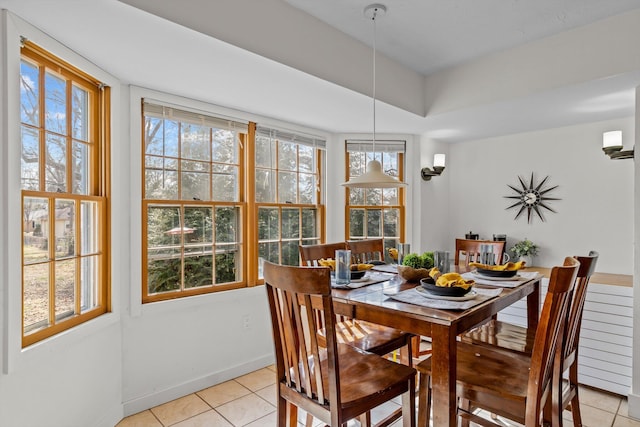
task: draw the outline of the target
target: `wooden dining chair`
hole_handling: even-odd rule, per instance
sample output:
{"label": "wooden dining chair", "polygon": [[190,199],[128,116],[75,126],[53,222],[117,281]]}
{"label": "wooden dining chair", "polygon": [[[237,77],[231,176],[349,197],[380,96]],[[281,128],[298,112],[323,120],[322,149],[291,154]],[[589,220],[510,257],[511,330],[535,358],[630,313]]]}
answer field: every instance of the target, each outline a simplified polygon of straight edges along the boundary
{"label": "wooden dining chair", "polygon": [[371,261],[384,261],[385,257],[384,240],[382,238],[378,239],[349,240],[346,242],[348,250],[351,250],[352,262],[355,263],[368,263]]}
{"label": "wooden dining chair", "polygon": [[[278,265],[264,261],[264,277],[271,317],[276,359],[277,391],[277,410],[278,426],[294,425],[298,407],[330,426],[346,426],[346,422],[398,396],[402,396],[402,422],[404,427],[415,426],[415,370],[405,365],[392,362],[378,356],[338,342],[332,296],[330,270],[323,267],[295,267]],[[326,347],[320,346],[315,331],[325,329]],[[324,312],[325,323],[321,325],[313,313],[312,306]]]}
{"label": "wooden dining chair", "polygon": [[[364,240],[348,240],[347,243],[348,247],[352,252],[352,258],[353,262],[367,262],[371,260],[384,261],[385,257],[384,243],[383,239],[366,239]],[[421,337],[415,335],[413,338],[411,353],[412,357],[417,359],[428,354],[432,354],[430,350],[421,350]]]}
{"label": "wooden dining chair", "polygon": [[305,245],[299,245],[299,253],[302,266],[319,266],[318,260],[330,258],[331,259],[335,259],[335,252],[338,250],[344,250],[348,249],[346,242],[338,242],[336,243]]}
{"label": "wooden dining chair", "polygon": [[462,258],[463,265],[468,266],[470,262],[480,262],[481,245],[490,245],[492,248],[494,253],[498,255],[496,263],[501,265],[505,246],[505,241],[471,240],[473,239],[455,239],[455,245],[454,264],[459,266]]}
{"label": "wooden dining chair", "polygon": [[[412,342],[414,335],[392,328],[365,321],[357,320],[347,316],[338,316],[336,327],[339,342],[349,344],[359,349],[380,355],[384,355],[399,349],[406,347],[401,353],[401,358],[407,365],[411,366]],[[345,242],[311,245],[300,245],[299,250],[302,266],[318,266],[318,259],[335,258],[335,250],[347,248]]]}
{"label": "wooden dining chair", "polygon": [[[470,421],[486,426],[502,426],[475,413],[475,409],[483,409],[491,413],[508,418],[529,427],[543,426],[543,417],[549,420],[551,409],[548,403],[552,392],[553,380],[553,363],[562,343],[564,327],[568,319],[569,309],[577,274],[580,264],[576,258],[566,257],[563,266],[552,267],[548,292],[545,298],[535,336],[533,351],[531,356],[463,342],[457,343],[457,358],[456,393],[458,397],[458,414],[463,420],[462,426],[468,426]],[[420,377],[418,420],[419,425],[429,425],[429,417],[431,401],[431,359],[427,359],[416,366]]]}
{"label": "wooden dining chair", "polygon": [[[556,384],[553,402],[553,416],[558,426],[563,424],[562,413],[565,408],[570,407],[574,426],[582,426],[578,392],[578,354],[580,331],[588,284],[595,268],[599,255],[596,251],[590,251],[588,256],[574,256],[580,263],[570,309],[568,321],[564,331],[562,354],[562,366],[556,365],[562,370],[556,373],[555,380]],[[532,351],[536,333],[525,327],[496,320],[492,321],[464,335],[461,340],[479,345],[489,345],[529,355]],[[563,380],[564,373],[567,373],[567,381]]]}

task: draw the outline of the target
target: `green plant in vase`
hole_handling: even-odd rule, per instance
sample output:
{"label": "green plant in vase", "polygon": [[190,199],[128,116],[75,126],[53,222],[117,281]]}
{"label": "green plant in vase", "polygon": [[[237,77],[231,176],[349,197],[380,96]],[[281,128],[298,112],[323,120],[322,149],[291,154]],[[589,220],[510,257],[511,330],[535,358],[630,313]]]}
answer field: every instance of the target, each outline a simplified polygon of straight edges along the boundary
{"label": "green plant in vase", "polygon": [[510,247],[510,252],[518,259],[525,261],[528,266],[531,266],[533,257],[537,255],[539,250],[537,245],[531,241],[526,238],[524,240],[517,242],[511,249]]}

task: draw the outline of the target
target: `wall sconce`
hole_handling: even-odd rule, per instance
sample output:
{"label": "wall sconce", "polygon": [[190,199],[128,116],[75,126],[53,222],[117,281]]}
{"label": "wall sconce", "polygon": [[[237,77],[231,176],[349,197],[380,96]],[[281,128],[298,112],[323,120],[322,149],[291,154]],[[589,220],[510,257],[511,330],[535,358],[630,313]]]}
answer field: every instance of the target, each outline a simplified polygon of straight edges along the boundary
{"label": "wall sconce", "polygon": [[421,169],[421,173],[422,179],[426,181],[430,181],[433,176],[438,176],[442,173],[445,168],[445,154],[435,154],[433,164],[433,170],[427,167]]}
{"label": "wall sconce", "polygon": [[623,150],[622,139],[622,131],[616,130],[618,131],[609,131],[603,133],[603,148],[604,153],[612,159],[627,159],[634,158],[634,149],[628,150]]}

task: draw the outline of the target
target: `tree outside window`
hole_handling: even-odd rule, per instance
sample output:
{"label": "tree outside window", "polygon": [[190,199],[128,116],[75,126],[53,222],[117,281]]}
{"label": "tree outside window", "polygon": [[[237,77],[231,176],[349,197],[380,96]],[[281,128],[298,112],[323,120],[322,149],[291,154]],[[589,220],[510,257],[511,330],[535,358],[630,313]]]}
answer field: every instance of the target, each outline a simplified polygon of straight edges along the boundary
{"label": "tree outside window", "polygon": [[144,276],[143,301],[147,302],[242,286],[244,281],[243,256],[244,248],[242,226],[245,209],[240,199],[241,176],[242,172],[241,161],[243,155],[242,140],[246,140],[246,125],[144,102],[144,175],[145,179],[144,208]]}
{"label": "tree outside window", "polygon": [[109,126],[104,114],[109,104],[109,89],[96,80],[30,42],[26,42],[21,51],[20,76],[22,226],[22,282],[23,346],[29,345],[105,313],[109,309],[107,275],[109,260],[109,253],[106,234],[106,191],[109,173],[106,169],[108,144],[101,131]]}

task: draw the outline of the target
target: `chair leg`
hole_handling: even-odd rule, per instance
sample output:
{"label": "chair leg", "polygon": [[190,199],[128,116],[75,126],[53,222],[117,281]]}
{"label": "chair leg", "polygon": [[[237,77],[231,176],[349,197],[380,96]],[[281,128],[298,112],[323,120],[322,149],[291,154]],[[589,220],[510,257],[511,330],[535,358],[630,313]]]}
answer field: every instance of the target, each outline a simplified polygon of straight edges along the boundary
{"label": "chair leg", "polygon": [[578,391],[576,387],[576,392],[571,402],[571,410],[573,421],[573,425],[576,427],[582,427],[582,423],[580,409],[578,393]]}
{"label": "chair leg", "polygon": [[310,414],[308,412],[306,416],[305,427],[312,427],[313,425],[313,423],[314,417]]}
{"label": "chair leg", "polygon": [[358,418],[360,422],[361,427],[371,427],[371,419],[370,412],[368,411],[359,416]]}
{"label": "chair leg", "polygon": [[429,354],[431,354],[431,350],[427,350],[423,351],[420,350],[422,337],[420,336],[414,336],[412,339],[412,354],[414,359],[418,359],[422,356]]}
{"label": "chair leg", "polygon": [[569,370],[569,384],[570,390],[573,390],[573,397],[571,401],[571,410],[573,421],[574,427],[582,427],[581,413],[580,411],[579,396],[577,364],[577,361],[574,361]]}
{"label": "chair leg", "polygon": [[293,427],[297,425],[297,407],[284,399],[285,398],[279,397],[278,400],[277,415],[278,419],[277,423],[278,427]]}
{"label": "chair leg", "polygon": [[415,377],[411,377],[408,382],[408,391],[402,394],[402,421],[403,427],[415,427],[415,388],[416,386],[415,381]]}
{"label": "chair leg", "polygon": [[418,419],[418,426],[422,427],[431,425],[430,424],[431,396],[431,376],[429,375],[420,373],[419,376]]}
{"label": "chair leg", "polygon": [[[467,413],[471,413],[471,408],[470,401],[467,399],[459,399],[459,404],[461,409]],[[469,427],[470,423],[470,419],[468,418],[462,417],[460,425],[462,427]],[[497,420],[497,415],[495,419],[493,414],[491,414],[492,419]]]}
{"label": "chair leg", "polygon": [[407,345],[401,349],[400,350],[400,359],[401,363],[406,365],[410,367],[413,367],[413,355],[414,351],[412,346],[412,342],[416,339],[413,336],[412,338],[408,340]]}

